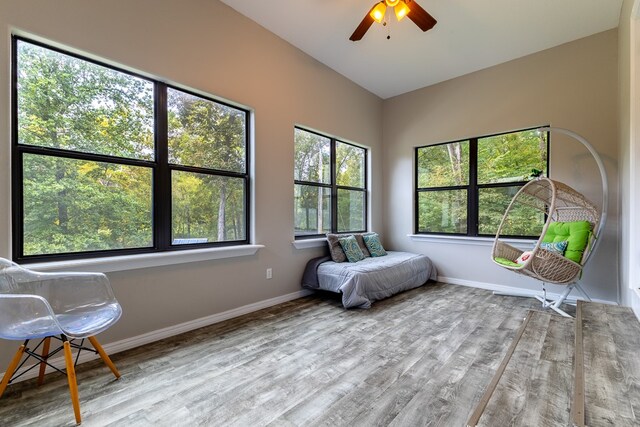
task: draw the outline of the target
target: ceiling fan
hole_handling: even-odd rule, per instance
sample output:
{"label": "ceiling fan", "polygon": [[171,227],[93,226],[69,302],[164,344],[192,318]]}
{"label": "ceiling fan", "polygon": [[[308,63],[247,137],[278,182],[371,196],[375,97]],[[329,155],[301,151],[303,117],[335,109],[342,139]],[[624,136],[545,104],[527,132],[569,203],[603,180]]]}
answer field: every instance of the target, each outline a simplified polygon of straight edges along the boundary
{"label": "ceiling fan", "polygon": [[374,21],[380,23],[383,21],[386,13],[387,7],[393,8],[398,21],[402,20],[406,15],[410,19],[424,32],[434,27],[437,22],[435,19],[413,0],[383,0],[374,5],[367,14],[350,37],[350,41],[358,41],[364,36]]}

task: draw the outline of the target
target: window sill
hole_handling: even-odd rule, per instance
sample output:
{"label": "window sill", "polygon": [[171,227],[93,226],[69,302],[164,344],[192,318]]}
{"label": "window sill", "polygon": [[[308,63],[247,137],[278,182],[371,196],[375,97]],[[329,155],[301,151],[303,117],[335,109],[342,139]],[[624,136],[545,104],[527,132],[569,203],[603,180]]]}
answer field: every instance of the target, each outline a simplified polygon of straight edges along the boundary
{"label": "window sill", "polygon": [[[432,243],[440,243],[465,245],[484,246],[492,246],[495,239],[491,237],[479,237],[457,236],[434,235],[410,234],[408,236],[411,240],[418,241],[422,241]],[[536,240],[509,238],[501,238],[500,240],[509,244],[519,249],[526,250],[532,249],[536,241]]]}
{"label": "window sill", "polygon": [[326,246],[327,242],[326,238],[322,237],[323,238],[306,239],[302,239],[293,241],[292,244],[296,249],[305,249],[319,247]]}
{"label": "window sill", "polygon": [[27,268],[39,271],[76,271],[109,272],[122,271],[169,265],[228,258],[254,255],[260,249],[265,245],[240,245],[234,246],[166,252],[161,252],[133,255],[96,258],[26,264]]}

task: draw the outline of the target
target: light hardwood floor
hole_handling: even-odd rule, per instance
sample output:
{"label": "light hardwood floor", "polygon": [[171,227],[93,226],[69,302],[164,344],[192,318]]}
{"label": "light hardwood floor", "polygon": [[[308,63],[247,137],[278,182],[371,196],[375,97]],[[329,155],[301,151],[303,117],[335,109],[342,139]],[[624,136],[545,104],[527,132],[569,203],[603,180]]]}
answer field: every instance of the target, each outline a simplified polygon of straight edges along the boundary
{"label": "light hardwood floor", "polygon": [[523,333],[477,425],[482,427],[505,426],[570,426],[570,415],[574,394],[573,357],[574,359],[575,321],[554,314],[531,311],[530,320]]}
{"label": "light hardwood floor", "polygon": [[[482,395],[529,309],[539,304],[533,299],[494,296],[488,291],[452,285],[432,284],[375,303],[370,310],[344,310],[337,299],[317,295],[300,299],[112,356],[122,375],[121,380],[114,380],[107,368],[96,361],[79,366],[77,372],[82,413],[84,426],[262,426],[374,426],[379,425],[412,426],[418,425],[463,426]],[[53,373],[40,388],[32,381],[11,385],[0,401],[0,426],[46,426],[75,425],[65,377]],[[548,356],[566,361],[566,350],[554,347]],[[546,339],[531,335],[531,349],[536,342],[541,352]],[[554,316],[541,316],[538,322],[564,324]],[[560,340],[569,339],[569,331],[559,328]],[[543,375],[554,375],[551,368]]]}
{"label": "light hardwood floor", "polygon": [[623,427],[640,426],[640,326],[631,309],[599,304],[583,304],[584,361],[585,371],[585,406],[586,424],[590,426],[610,426]]}

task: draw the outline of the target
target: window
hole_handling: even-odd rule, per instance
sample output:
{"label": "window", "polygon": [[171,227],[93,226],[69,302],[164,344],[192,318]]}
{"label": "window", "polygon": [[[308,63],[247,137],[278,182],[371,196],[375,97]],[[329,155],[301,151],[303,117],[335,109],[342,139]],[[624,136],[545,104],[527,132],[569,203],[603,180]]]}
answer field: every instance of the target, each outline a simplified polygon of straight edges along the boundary
{"label": "window", "polygon": [[248,167],[248,112],[224,103],[15,36],[13,42],[13,225],[13,258],[23,262],[77,258],[248,243],[249,182]]}
{"label": "window", "polygon": [[[548,176],[548,151],[549,137],[548,133],[539,134],[534,128],[520,131],[416,148],[416,202],[415,228],[417,233],[448,234],[474,236],[490,236],[495,235],[506,208],[517,191],[530,180],[534,169]],[[505,225],[503,231],[505,235],[516,237],[538,237],[544,224],[545,217],[533,209],[522,208],[516,217],[520,220]]]}
{"label": "window", "polygon": [[332,232],[361,232],[367,230],[367,194],[366,179],[367,149],[299,128],[295,128],[295,166],[294,170],[295,226],[295,238],[314,237]]}

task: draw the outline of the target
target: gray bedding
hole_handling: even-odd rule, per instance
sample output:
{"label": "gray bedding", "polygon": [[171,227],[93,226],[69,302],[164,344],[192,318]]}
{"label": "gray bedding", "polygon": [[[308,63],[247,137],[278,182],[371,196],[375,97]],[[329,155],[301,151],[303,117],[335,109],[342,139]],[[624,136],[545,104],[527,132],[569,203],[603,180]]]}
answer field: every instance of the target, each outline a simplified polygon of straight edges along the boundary
{"label": "gray bedding", "polygon": [[436,280],[437,274],[430,259],[426,255],[402,252],[388,251],[388,255],[381,257],[369,257],[356,263],[326,261],[315,265],[317,276],[317,288],[314,283],[304,282],[302,286],[336,292],[342,294],[342,301],[345,308],[357,307],[362,308],[369,308],[372,302],[391,296],[402,291],[418,287],[426,283],[430,279]]}

